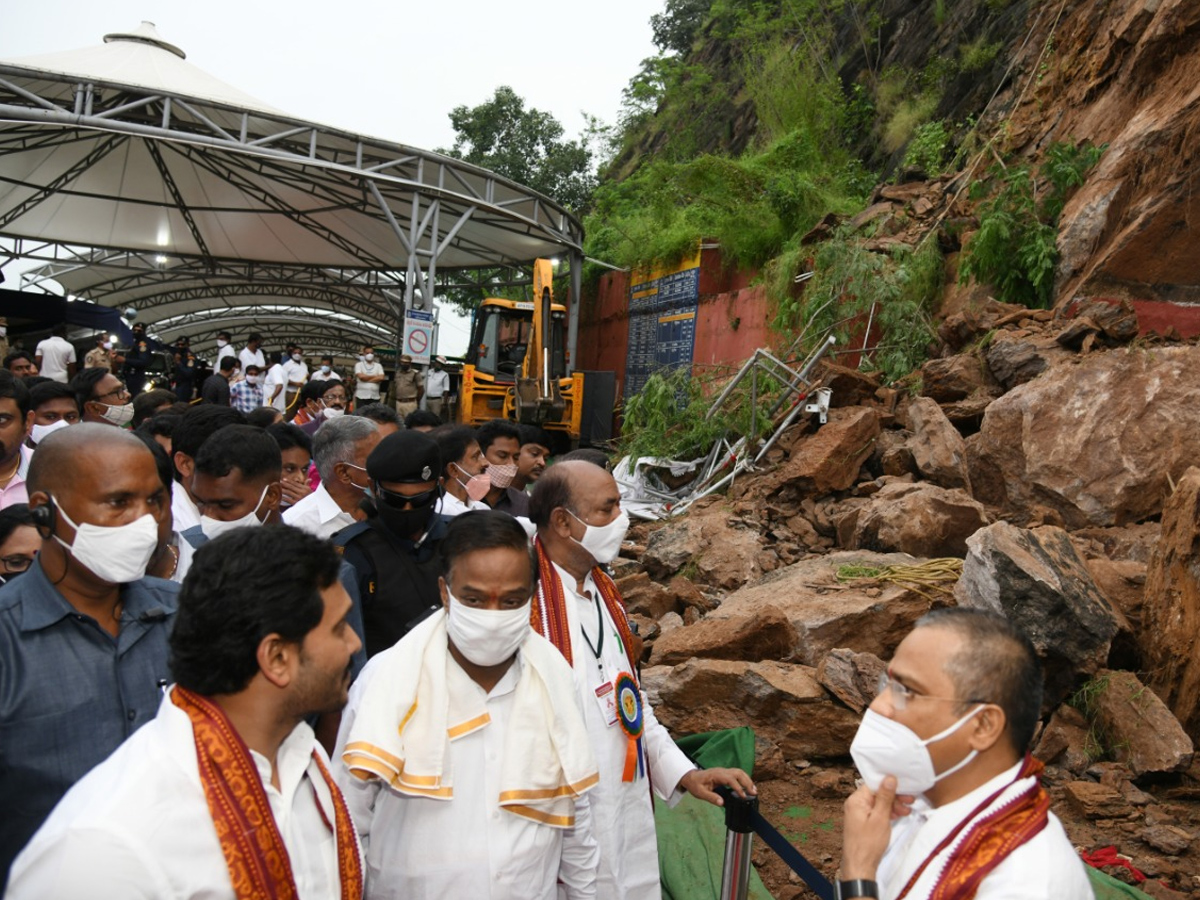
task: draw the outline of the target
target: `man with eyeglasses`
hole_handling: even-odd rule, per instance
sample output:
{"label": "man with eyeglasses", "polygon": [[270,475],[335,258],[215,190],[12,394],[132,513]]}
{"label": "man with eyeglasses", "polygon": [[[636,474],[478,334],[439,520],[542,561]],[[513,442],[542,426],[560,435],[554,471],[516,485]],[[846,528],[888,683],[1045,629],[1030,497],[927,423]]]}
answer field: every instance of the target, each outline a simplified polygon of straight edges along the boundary
{"label": "man with eyeglasses", "polygon": [[134,411],[130,393],[123,382],[105,368],[96,367],[82,370],[69,384],[76,394],[77,404],[81,412],[83,422],[110,425],[121,427],[127,426],[133,419]]}
{"label": "man with eyeglasses", "polygon": [[382,439],[365,461],[375,513],[334,535],[332,541],[355,570],[362,603],[363,636],[368,657],[392,646],[415,626],[442,605],[438,582],[441,566],[440,546],[449,520],[435,514],[435,505],[441,494],[440,478],[441,461],[437,443],[426,434],[406,430]]}
{"label": "man with eyeglasses", "polygon": [[1010,897],[1052,900],[1090,900],[1092,893],[1085,870],[1058,820],[1049,810],[1049,799],[1039,780],[1044,766],[1027,753],[1040,715],[1043,687],[1040,665],[1030,640],[1001,614],[977,609],[949,608],[928,613],[899,645],[850,749],[863,783],[845,803],[842,862],[835,897],[854,898]]}
{"label": "man with eyeglasses", "polygon": [[285,511],[282,518],[285,524],[302,529],[318,537],[328,538],[366,516],[360,507],[369,490],[367,479],[366,460],[380,441],[381,436],[375,421],[357,416],[347,416],[326,422],[312,439],[312,453],[321,481],[315,490]]}
{"label": "man with eyeglasses", "polygon": [[293,422],[311,437],[320,429],[325,422],[344,416],[348,402],[348,394],[344,385],[339,381],[311,381],[305,385],[301,392],[301,398],[304,408],[298,412]]}

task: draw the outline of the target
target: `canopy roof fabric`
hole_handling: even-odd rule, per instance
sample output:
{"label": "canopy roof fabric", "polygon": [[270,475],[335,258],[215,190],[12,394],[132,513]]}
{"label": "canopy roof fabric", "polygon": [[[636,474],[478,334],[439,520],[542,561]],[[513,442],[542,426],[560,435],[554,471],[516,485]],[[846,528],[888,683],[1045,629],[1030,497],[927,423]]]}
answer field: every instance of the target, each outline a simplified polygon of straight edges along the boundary
{"label": "canopy roof fabric", "polygon": [[300,318],[325,320],[334,310],[349,318],[346,330],[379,342],[378,329],[394,329],[404,307],[431,308],[434,290],[449,270],[520,266],[536,257],[568,253],[577,269],[583,229],[569,212],[548,198],[485,170],[438,154],[295,119],[225,84],[186,61],[183,51],[161,39],[148,22],[132,33],[108,35],[99,47],[0,63],[0,232],[17,254],[47,262],[35,278],[55,278],[68,292],[110,306],[134,305],[147,324],[219,309],[238,309],[273,333],[287,331],[274,307],[291,307]]}

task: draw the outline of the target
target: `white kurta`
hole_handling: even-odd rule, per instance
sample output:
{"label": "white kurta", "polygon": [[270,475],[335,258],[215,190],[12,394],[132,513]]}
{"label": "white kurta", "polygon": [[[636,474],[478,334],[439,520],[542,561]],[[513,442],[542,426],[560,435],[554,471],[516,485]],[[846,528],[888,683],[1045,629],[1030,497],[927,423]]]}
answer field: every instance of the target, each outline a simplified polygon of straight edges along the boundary
{"label": "white kurta", "polygon": [[[344,792],[364,846],[366,861],[366,900],[448,900],[455,897],[476,900],[553,900],[557,895],[556,882],[561,878],[570,899],[596,898],[595,879],[598,851],[592,835],[586,796],[575,801],[576,825],[570,829],[552,828],[499,807],[501,759],[521,668],[519,657],[484,700],[491,723],[450,742],[450,769],[453,773],[453,798],[448,800],[402,795],[374,779],[365,782],[350,774],[340,758],[362,694],[373,675],[370,664],[356,682],[340,727],[335,775]],[[449,690],[484,692],[458,665],[447,665]]]}
{"label": "white kurta", "polygon": [[[555,564],[563,585],[571,633],[573,662],[587,729],[600,771],[600,783],[590,794],[593,825],[600,848],[598,896],[603,900],[658,900],[660,893],[656,835],[650,794],[645,777],[623,783],[622,778],[627,749],[627,738],[619,724],[608,725],[594,692],[602,683],[629,669],[629,662],[615,626],[589,574],[584,586],[594,599],[581,596],[575,590],[575,578]],[[694,767],[655,717],[643,694],[645,732],[643,742],[655,793],[672,805],[683,796],[677,785],[682,777]],[[600,665],[581,632],[581,624],[594,646],[597,642],[597,607],[601,610],[604,634]]]}
{"label": "white kurta", "polygon": [[[187,713],[165,698],[155,719],[139,730],[67,793],[13,865],[5,900],[233,900],[234,892],[200,779],[193,728]],[[338,900],[340,892],[335,836],[326,822],[336,821],[331,793],[311,756],[315,747],[325,760],[308,725],[301,722],[281,745],[277,758],[280,791],[272,787],[270,761],[251,750],[289,857],[299,896],[305,900]]]}
{"label": "white kurta", "polygon": [[455,517],[469,511],[485,511],[491,508],[481,501],[474,501],[469,499],[464,502],[446,491],[439,500],[436,509],[437,514],[449,517]]}
{"label": "white kurta", "polygon": [[[1014,851],[983,880],[976,894],[977,900],[1092,900],[1093,893],[1084,867],[1056,816],[1050,812],[1048,824],[1040,833]],[[924,860],[955,827],[988,797],[1016,779],[1020,768],[1019,764],[962,797],[935,810],[922,797],[917,799],[911,814],[894,822],[891,840],[877,873],[881,900],[894,900]],[[908,895],[909,900],[922,900],[930,895],[949,855],[950,847],[929,865]]]}

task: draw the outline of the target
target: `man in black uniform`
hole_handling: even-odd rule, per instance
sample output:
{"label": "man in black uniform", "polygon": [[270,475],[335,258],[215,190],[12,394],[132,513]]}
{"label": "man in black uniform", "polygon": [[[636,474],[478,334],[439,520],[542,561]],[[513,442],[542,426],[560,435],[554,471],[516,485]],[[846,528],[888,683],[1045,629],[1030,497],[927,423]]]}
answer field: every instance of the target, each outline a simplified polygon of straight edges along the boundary
{"label": "man in black uniform", "polygon": [[133,337],[131,349],[125,356],[124,372],[126,387],[130,395],[135,397],[142,392],[145,384],[147,369],[153,364],[153,356],[148,339],[145,332],[145,325],[136,322],[132,327]]}
{"label": "man in black uniform", "polygon": [[174,350],[174,364],[173,379],[176,396],[179,401],[190,403],[195,395],[196,359],[194,354],[190,349],[189,342],[186,337],[182,337],[177,340]]}
{"label": "man in black uniform", "polygon": [[344,528],[330,539],[356,571],[362,606],[363,637],[368,657],[390,647],[419,622],[442,606],[438,583],[441,566],[440,545],[450,519],[433,514],[441,490],[439,475],[442,467],[436,442],[424,433],[406,430],[385,437],[367,457],[366,466],[374,502],[374,513],[366,520]]}

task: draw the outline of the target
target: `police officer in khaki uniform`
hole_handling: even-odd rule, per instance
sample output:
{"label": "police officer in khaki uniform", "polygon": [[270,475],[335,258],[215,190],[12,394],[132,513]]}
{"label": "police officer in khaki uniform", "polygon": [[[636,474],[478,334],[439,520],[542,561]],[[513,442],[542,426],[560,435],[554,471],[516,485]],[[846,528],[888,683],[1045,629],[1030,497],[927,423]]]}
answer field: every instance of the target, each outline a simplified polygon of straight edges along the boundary
{"label": "police officer in khaki uniform", "polygon": [[417,409],[418,404],[424,391],[423,380],[418,372],[413,368],[411,356],[406,354],[400,357],[400,361],[394,377],[394,394],[396,410],[401,419]]}

